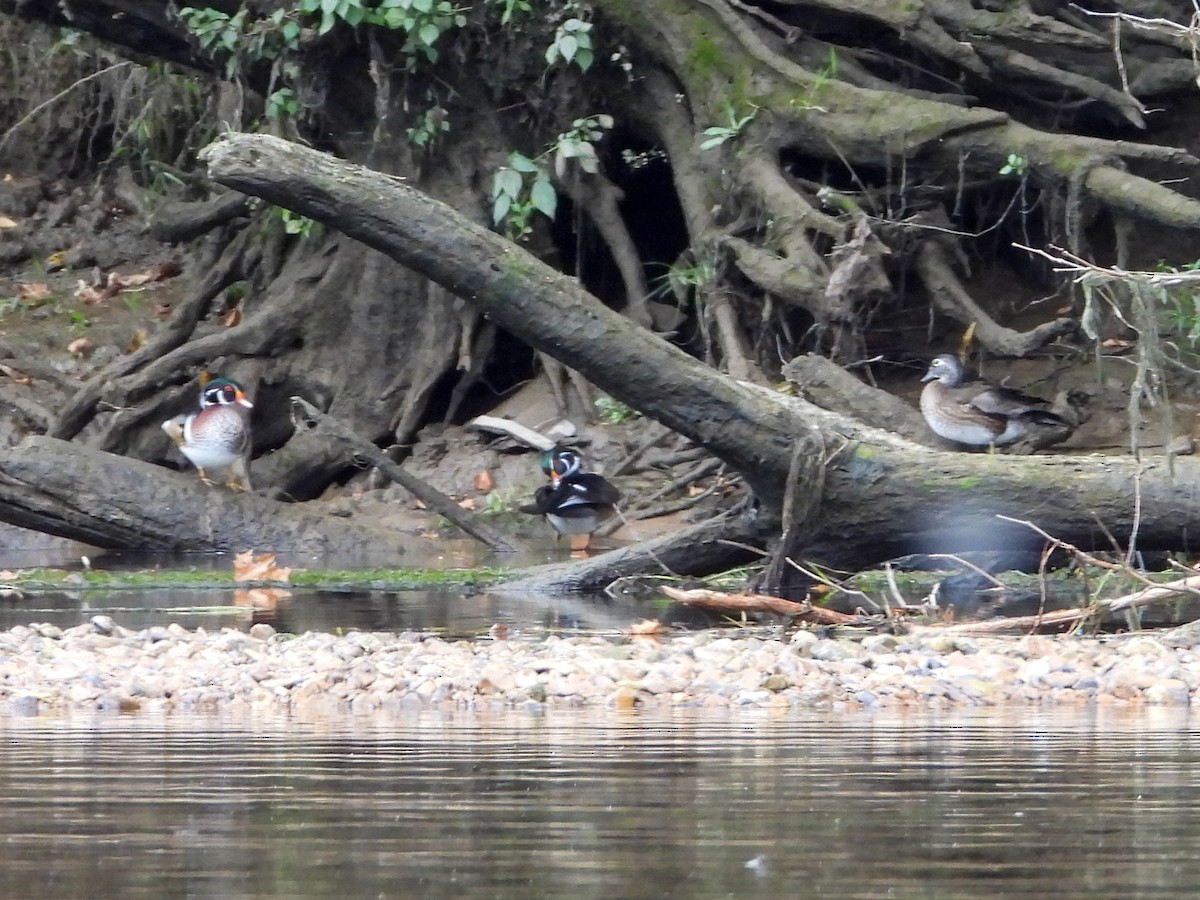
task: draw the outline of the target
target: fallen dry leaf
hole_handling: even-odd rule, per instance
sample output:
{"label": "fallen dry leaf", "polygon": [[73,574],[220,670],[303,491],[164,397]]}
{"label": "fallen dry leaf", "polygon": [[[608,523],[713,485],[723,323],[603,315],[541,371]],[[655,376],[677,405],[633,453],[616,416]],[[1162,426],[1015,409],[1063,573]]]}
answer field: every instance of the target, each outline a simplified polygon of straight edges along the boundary
{"label": "fallen dry leaf", "polygon": [[235,581],[274,581],[285,582],[289,581],[292,569],[288,567],[281,567],[276,565],[276,554],[272,552],[257,555],[251,550],[236,554],[234,562],[234,573]]}
{"label": "fallen dry leaf", "polygon": [[1126,349],[1133,346],[1133,342],[1126,340],[1114,338],[1103,340],[1102,346],[1109,349]]}
{"label": "fallen dry leaf", "polygon": [[125,353],[130,354],[134,353],[146,344],[149,338],[148,332],[143,328],[140,327],[135,330],[130,342],[126,348]]}
{"label": "fallen dry leaf", "polygon": [[219,317],[218,321],[221,326],[225,328],[233,328],[240,324],[242,320],[242,312],[240,306],[235,306],[228,310]]}
{"label": "fallen dry leaf", "polygon": [[292,596],[291,592],[285,589],[277,588],[253,588],[251,589],[235,589],[233,597],[233,605],[250,607],[262,610],[274,610],[282,600],[288,599]]}
{"label": "fallen dry leaf", "polygon": [[494,487],[494,480],[490,471],[486,469],[477,473],[474,477],[474,486],[476,490],[483,492],[490,492]]}
{"label": "fallen dry leaf", "polygon": [[40,282],[34,282],[32,283],[20,283],[18,289],[18,298],[19,302],[27,304],[35,303],[49,296],[51,292],[48,284]]}
{"label": "fallen dry leaf", "polygon": [[0,228],[7,229],[17,227],[18,223],[8,216],[0,215]]}
{"label": "fallen dry leaf", "polygon": [[17,571],[7,570],[0,570],[0,580],[7,581],[11,581],[19,577],[19,573]]}
{"label": "fallen dry leaf", "polygon": [[7,376],[15,383],[24,386],[32,385],[33,381],[31,377],[8,365],[4,364],[0,364],[0,372]]}
{"label": "fallen dry leaf", "polygon": [[60,250],[50,254],[45,258],[44,267],[48,270],[54,270],[62,268],[67,250]]}
{"label": "fallen dry leaf", "polygon": [[82,280],[78,280],[74,296],[86,305],[95,305],[106,301],[117,295],[118,290],[109,286],[98,288],[92,286]]}
{"label": "fallen dry leaf", "polygon": [[479,501],[475,498],[467,498],[457,502],[459,507],[468,511],[476,511],[479,507]]}
{"label": "fallen dry leaf", "polygon": [[500,641],[502,640],[506,640],[508,636],[508,626],[504,623],[494,623],[489,629],[489,634],[492,639]]}
{"label": "fallen dry leaf", "polygon": [[662,634],[664,630],[663,626],[659,620],[641,620],[636,622],[632,623],[629,633],[634,636],[657,636]]}
{"label": "fallen dry leaf", "polygon": [[67,349],[72,355],[83,356],[90,352],[93,348],[93,343],[88,337],[80,337],[73,340],[67,345]]}
{"label": "fallen dry leaf", "polygon": [[156,318],[162,321],[168,320],[173,312],[170,303],[160,302],[154,304],[152,308],[153,313]]}

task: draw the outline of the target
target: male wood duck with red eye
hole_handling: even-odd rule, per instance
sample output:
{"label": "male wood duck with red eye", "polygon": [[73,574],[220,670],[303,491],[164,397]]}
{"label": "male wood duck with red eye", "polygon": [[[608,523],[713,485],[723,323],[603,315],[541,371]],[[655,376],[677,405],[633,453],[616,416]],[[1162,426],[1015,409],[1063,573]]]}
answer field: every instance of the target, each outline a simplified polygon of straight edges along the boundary
{"label": "male wood duck with red eye", "polygon": [[584,551],[589,547],[591,535],[599,525],[613,514],[615,505],[620,501],[620,494],[612,484],[598,474],[581,472],[582,459],[579,453],[573,449],[557,446],[541,454],[540,465],[551,481],[537,490],[532,503],[520,507],[522,512],[544,516],[557,532],[568,536],[573,551]]}
{"label": "male wood duck with red eye", "polygon": [[210,485],[215,484],[205,472],[210,469],[224,469],[226,473],[225,485],[235,490],[251,490],[248,468],[250,448],[250,410],[253,405],[238,382],[228,378],[218,378],[205,383],[201,388],[199,411],[163,422],[162,428],[176,443],[183,454],[196,468],[202,481]]}
{"label": "male wood duck with red eye", "polygon": [[1051,408],[1050,402],[1013,389],[980,383],[964,384],[963,364],[953,354],[941,354],[933,359],[922,380],[925,384],[920,399],[920,408],[931,429],[942,438],[973,447],[1001,446],[1013,443],[1027,436],[1034,428],[1064,429],[1068,433],[1074,426]]}

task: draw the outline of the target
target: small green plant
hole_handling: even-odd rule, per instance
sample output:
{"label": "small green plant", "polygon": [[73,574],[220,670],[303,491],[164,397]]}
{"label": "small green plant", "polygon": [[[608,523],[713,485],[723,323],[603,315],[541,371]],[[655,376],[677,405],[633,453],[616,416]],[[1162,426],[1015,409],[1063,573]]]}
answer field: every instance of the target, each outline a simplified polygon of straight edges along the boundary
{"label": "small green plant", "polygon": [[447,111],[438,105],[416,117],[414,125],[406,129],[406,135],[410,143],[417,147],[424,149],[432,145],[440,135],[450,131],[450,125],[447,119]]}
{"label": "small green plant", "polygon": [[244,9],[232,16],[217,9],[185,7],[179,10],[179,14],[188,30],[196,37],[202,48],[211,51],[219,49],[233,53],[242,34],[246,13]]}
{"label": "small green plant", "polygon": [[[1192,287],[1189,280],[1174,284],[1158,284],[1150,287],[1158,302],[1166,329],[1187,343],[1194,349],[1200,340],[1200,288]],[[1188,263],[1178,268],[1171,267],[1164,261],[1160,260],[1154,270],[1164,274],[1188,273],[1192,274],[1200,272],[1200,261]]]}
{"label": "small green plant", "polygon": [[557,207],[557,193],[545,164],[546,158],[552,156],[555,175],[564,177],[572,159],[588,174],[598,174],[600,164],[595,145],[614,124],[613,118],[605,113],[575,119],[569,130],[559,135],[555,142],[534,160],[517,152],[510,153],[507,165],[498,170],[492,182],[493,225],[504,224],[506,236],[517,241],[531,233],[530,220],[534,212],[540,212],[553,221]]}
{"label": "small green plant", "polygon": [[665,273],[652,280],[651,297],[663,297],[670,295],[681,301],[686,298],[691,291],[711,284],[716,279],[716,266],[712,261],[704,259],[688,264],[680,262],[667,267]]}
{"label": "small green plant", "polygon": [[1029,161],[1024,157],[1015,153],[1010,153],[1007,157],[1005,164],[997,171],[1001,175],[1016,175],[1020,177],[1024,177],[1028,174],[1029,168]]}
{"label": "small green plant", "polygon": [[351,27],[370,25],[406,32],[408,38],[401,50],[409,60],[410,69],[418,53],[431,62],[436,62],[439,54],[434,46],[442,34],[454,27],[461,28],[467,24],[465,8],[457,7],[448,0],[380,0],[377,4],[359,0],[301,0],[300,10],[303,14],[319,17],[318,34],[325,35],[341,20]]}
{"label": "small green plant", "polygon": [[526,0],[489,0],[494,5],[502,6],[503,10],[501,16],[501,25],[508,25],[512,20],[515,13],[519,12],[525,14],[532,12],[532,4]]}
{"label": "small green plant", "polygon": [[837,57],[835,49],[830,48],[827,62],[817,73],[802,97],[792,99],[788,104],[797,109],[825,111],[823,107],[817,105],[816,100],[830,80],[836,77],[838,69]]}
{"label": "small green plant", "polygon": [[758,107],[753,107],[752,111],[747,115],[739,117],[731,107],[725,107],[730,125],[724,126],[711,126],[705,129],[704,134],[709,138],[701,143],[699,149],[705,151],[713,149],[734,138],[739,137],[754,119],[758,111]]}
{"label": "small green plant", "polygon": [[567,64],[574,63],[582,71],[587,72],[594,60],[594,52],[590,32],[593,24],[578,18],[569,18],[557,27],[554,39],[545,52],[545,58],[548,65],[552,65],[560,59]]}
{"label": "small green plant", "polygon": [[91,327],[90,321],[81,311],[74,309],[65,310],[70,323],[69,327],[73,331],[81,331]]}
{"label": "small green plant", "polygon": [[198,40],[202,48],[216,55],[225,55],[225,77],[232,80],[244,69],[244,63],[265,59],[275,59],[286,51],[297,49],[302,29],[294,11],[278,9],[265,18],[249,20],[246,8],[232,15],[210,8],[183,7],[178,12],[186,27]]}
{"label": "small green plant", "polygon": [[573,120],[571,130],[561,134],[551,148],[553,152],[555,173],[560,179],[565,173],[570,160],[575,160],[586,173],[595,174],[599,172],[599,159],[594,145],[603,138],[605,132],[613,127],[614,121],[611,115],[599,114]]}
{"label": "small green plant", "polygon": [[593,401],[601,421],[611,425],[618,425],[623,424],[641,416],[641,413],[622,402],[610,397],[600,397]]}
{"label": "small green plant", "polygon": [[278,211],[286,234],[297,235],[304,239],[310,238],[319,225],[315,220],[299,214],[285,208],[279,207]]}
{"label": "small green plant", "polygon": [[551,182],[548,171],[533,160],[515,151],[509,154],[507,165],[498,170],[493,179],[492,192],[493,209],[492,213],[494,225],[504,224],[507,237],[513,240],[520,240],[532,231],[529,221],[535,211],[540,212],[553,221],[557,206],[557,194]]}
{"label": "small green plant", "polygon": [[300,106],[295,93],[291,88],[284,87],[273,92],[266,98],[266,114],[269,118],[276,119],[294,118],[300,112]]}

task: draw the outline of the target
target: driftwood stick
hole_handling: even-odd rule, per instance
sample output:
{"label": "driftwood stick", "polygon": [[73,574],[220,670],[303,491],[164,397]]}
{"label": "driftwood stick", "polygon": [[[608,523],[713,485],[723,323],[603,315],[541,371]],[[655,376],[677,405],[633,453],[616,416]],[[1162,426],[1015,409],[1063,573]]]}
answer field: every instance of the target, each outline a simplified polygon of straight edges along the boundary
{"label": "driftwood stick", "polygon": [[485,544],[491,549],[500,552],[513,552],[520,549],[498,532],[463,509],[448,496],[405,470],[387,457],[381,449],[358,435],[345,425],[298,396],[292,396],[292,403],[301,409],[305,418],[320,430],[347,444],[355,454],[366,459],[391,480],[399,484],[423,502],[428,508],[455,524],[465,532]]}
{"label": "driftwood stick", "polygon": [[662,590],[665,595],[683,604],[712,611],[732,614],[766,612],[797,618],[806,621],[829,625],[847,624],[861,621],[860,617],[812,606],[808,601],[798,602],[768,595],[752,594],[733,594],[703,589],[680,589],[663,585]]}

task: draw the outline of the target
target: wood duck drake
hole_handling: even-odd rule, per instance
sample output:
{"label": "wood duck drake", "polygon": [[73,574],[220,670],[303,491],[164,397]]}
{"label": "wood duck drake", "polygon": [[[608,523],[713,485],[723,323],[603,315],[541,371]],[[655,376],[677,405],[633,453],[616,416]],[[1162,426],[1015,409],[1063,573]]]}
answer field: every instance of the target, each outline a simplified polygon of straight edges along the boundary
{"label": "wood duck drake", "polygon": [[1010,388],[978,383],[964,384],[964,369],[958,358],[951,354],[941,354],[932,360],[922,380],[925,384],[920,397],[920,409],[930,428],[941,437],[958,443],[976,447],[1012,444],[1038,428],[1059,429],[1069,433],[1074,425],[1052,410],[1050,402]]}
{"label": "wood duck drake", "polygon": [[568,535],[573,550],[586,550],[590,542],[590,537],[599,525],[613,514],[615,505],[620,501],[619,491],[601,475],[581,472],[582,459],[579,453],[572,449],[557,446],[541,454],[540,466],[551,481],[536,490],[532,503],[520,507],[522,512],[543,516],[559,534]]}
{"label": "wood duck drake", "polygon": [[225,485],[236,490],[251,490],[248,465],[251,446],[250,411],[253,405],[237,382],[227,378],[217,378],[202,386],[198,411],[166,421],[161,427],[175,442],[183,454],[196,468],[202,481],[210,485],[214,484],[205,471],[211,469],[224,469],[226,473]]}

